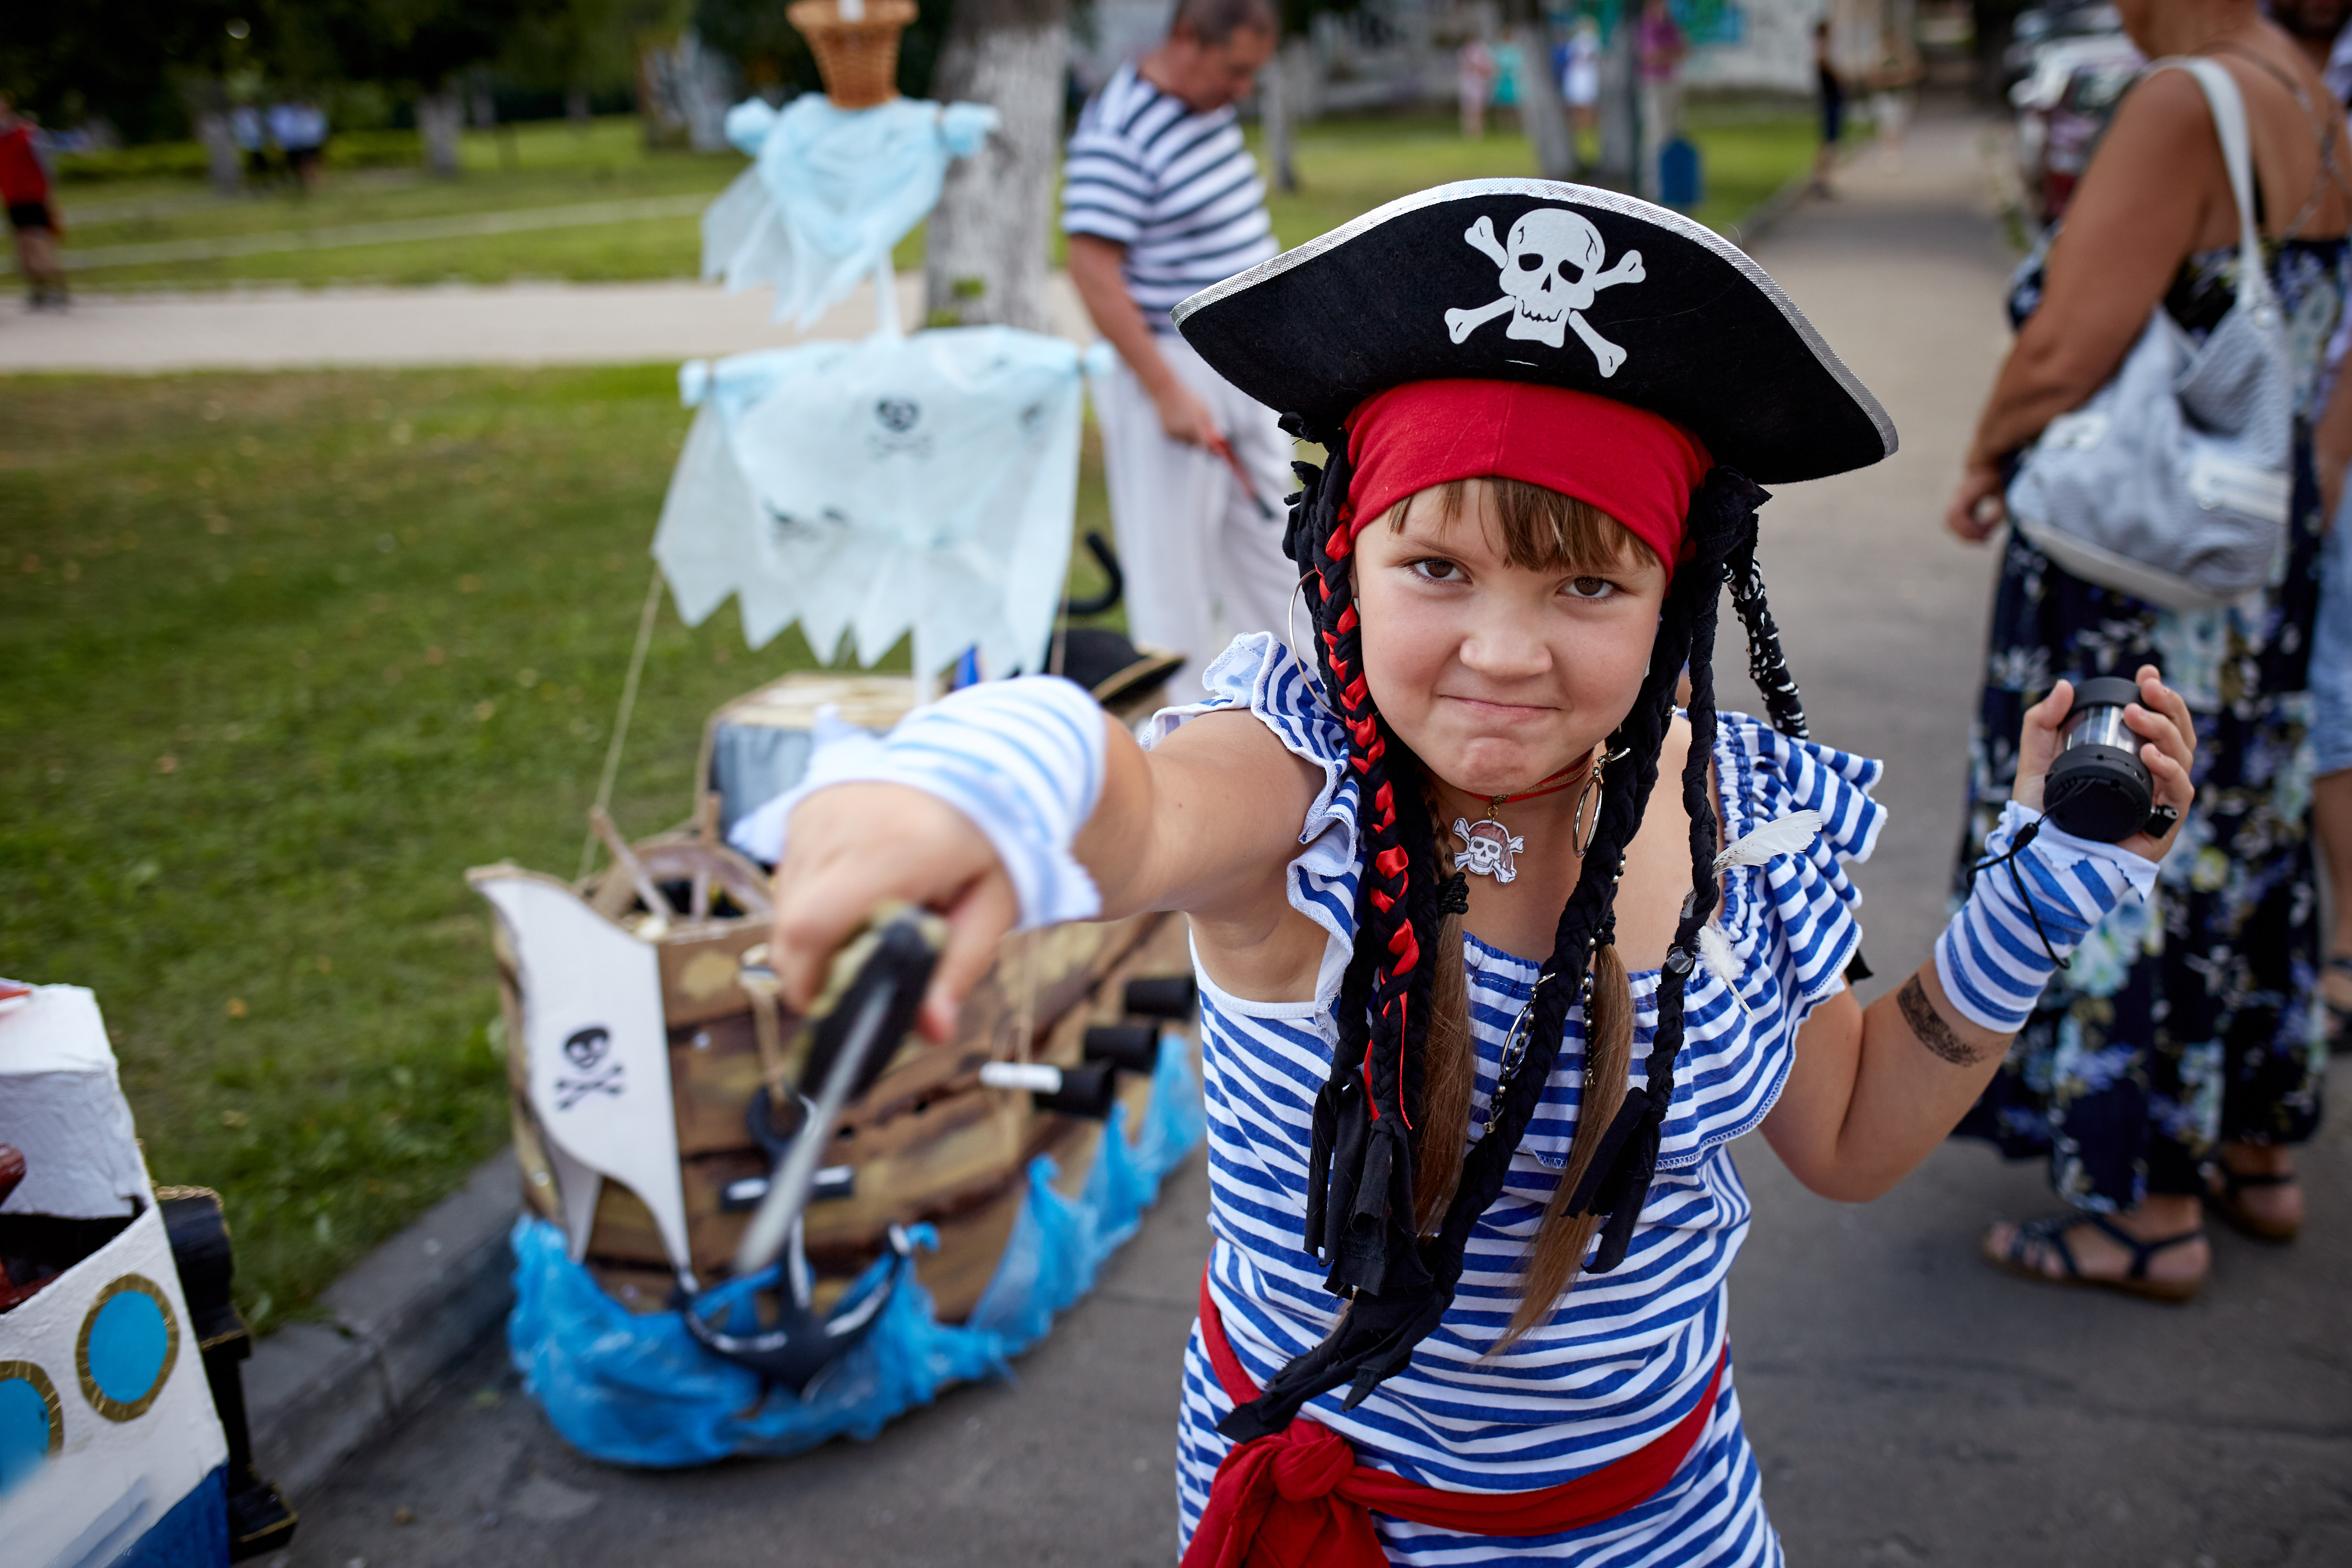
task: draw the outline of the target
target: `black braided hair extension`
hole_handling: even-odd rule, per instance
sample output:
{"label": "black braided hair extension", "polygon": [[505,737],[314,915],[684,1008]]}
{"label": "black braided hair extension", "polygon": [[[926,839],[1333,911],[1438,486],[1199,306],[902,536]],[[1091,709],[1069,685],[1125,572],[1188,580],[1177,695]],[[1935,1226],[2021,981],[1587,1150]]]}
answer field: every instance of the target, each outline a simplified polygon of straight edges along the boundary
{"label": "black braided hair extension", "polygon": [[1358,938],[1340,1000],[1334,1060],[1315,1108],[1306,1239],[1328,1264],[1327,1287],[1340,1294],[1391,1289],[1422,1272],[1410,1226],[1413,1176],[1412,1119],[1418,1108],[1422,1063],[1406,1046],[1416,1018],[1425,1028],[1430,974],[1419,961],[1421,942],[1434,934],[1434,879],[1427,873],[1426,849],[1417,894],[1408,833],[1426,846],[1430,830],[1415,788],[1396,789],[1389,763],[1392,738],[1372,703],[1360,665],[1360,627],[1353,604],[1351,516],[1346,499],[1350,474],[1344,432],[1325,441],[1329,455],[1321,471],[1297,467],[1307,486],[1293,505],[1285,542],[1303,569],[1327,698],[1341,720],[1360,791],[1359,821],[1365,856],[1358,890]]}
{"label": "black braided hair extension", "polygon": [[[1646,811],[1682,668],[1708,664],[1726,556],[1753,535],[1753,506],[1763,493],[1727,468],[1713,470],[1693,500],[1688,526],[1695,558],[1679,569],[1662,616],[1643,687],[1611,747],[1626,751],[1633,765],[1607,774],[1591,842],[1531,1003],[1525,1058],[1497,1095],[1436,1234],[1424,1244],[1413,1237],[1412,1113],[1417,1110],[1430,983],[1419,952],[1436,936],[1440,904],[1431,828],[1417,789],[1392,787],[1397,766],[1417,763],[1384,727],[1365,685],[1349,566],[1352,553],[1345,434],[1311,433],[1296,418],[1285,426],[1301,438],[1321,438],[1331,456],[1320,472],[1304,465],[1286,540],[1305,574],[1327,692],[1340,718],[1362,792],[1365,870],[1359,886],[1359,935],[1336,1022],[1339,1042],[1315,1110],[1305,1238],[1329,1264],[1328,1288],[1354,1298],[1331,1336],[1271,1378],[1258,1399],[1229,1415],[1219,1429],[1242,1441],[1284,1428],[1307,1400],[1348,1382],[1349,1408],[1404,1364],[1452,1301],[1471,1229],[1498,1193],[1561,1044],[1569,1006],[1586,996],[1596,946],[1613,921],[1613,901],[1626,851]],[[1617,1265],[1648,1186],[1680,1045],[1679,988],[1696,931],[1714,906],[1714,815],[1707,791],[1715,716],[1711,668],[1704,680],[1704,737],[1696,729],[1683,787],[1693,818],[1694,891],[1677,936],[1671,1028],[1663,1016],[1644,1090],[1633,1090],[1578,1190],[1583,1207],[1612,1215],[1596,1270]]]}
{"label": "black braided hair extension", "polygon": [[[1787,666],[1777,627],[1766,600],[1764,582],[1756,557],[1753,539],[1736,549],[1727,563],[1731,599],[1747,632],[1749,677],[1765,699],[1769,718],[1776,731],[1795,740],[1808,739],[1808,729],[1797,685]],[[1756,502],[1759,506],[1769,495],[1759,489]]]}
{"label": "black braided hair extension", "polygon": [[1710,470],[1692,501],[1685,530],[1689,557],[1677,567],[1675,599],[1681,602],[1685,580],[1690,587],[1687,668],[1693,683],[1687,710],[1691,734],[1681,783],[1689,826],[1692,879],[1657,990],[1659,1016],[1642,1088],[1630,1090],[1567,1206],[1571,1214],[1601,1213],[1609,1216],[1588,1272],[1607,1273],[1622,1262],[1654,1172],[1664,1121],[1673,1101],[1675,1065],[1682,1045],[1684,992],[1697,954],[1697,934],[1719,901],[1714,862],[1718,842],[1710,774],[1717,716],[1712,655],[1721,592],[1729,561],[1742,552],[1752,558],[1756,531],[1755,510],[1765,493],[1735,471],[1719,467]]}

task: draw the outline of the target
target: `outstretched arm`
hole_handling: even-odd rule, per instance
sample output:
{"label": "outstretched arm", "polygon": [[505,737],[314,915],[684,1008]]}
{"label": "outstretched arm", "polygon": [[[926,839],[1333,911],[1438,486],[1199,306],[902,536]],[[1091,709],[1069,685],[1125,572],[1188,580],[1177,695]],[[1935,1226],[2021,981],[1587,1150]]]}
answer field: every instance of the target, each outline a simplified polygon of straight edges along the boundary
{"label": "outstretched arm", "polygon": [[[1223,976],[1237,963],[1250,985],[1260,969],[1297,967],[1298,933],[1290,930],[1281,880],[1321,777],[1244,710],[1195,718],[1149,753],[1106,713],[1101,791],[1070,849],[1101,892],[1100,919],[1163,908],[1192,912],[1199,942]],[[844,783],[816,791],[793,810],[787,824],[786,852],[775,873],[770,956],[788,1003],[805,1007],[819,989],[830,957],[879,901],[895,899],[923,905],[945,916],[951,932],[920,1017],[921,1033],[938,1042],[952,1037],[961,1003],[1022,916],[1013,880],[974,820],[937,795],[904,784]]]}
{"label": "outstretched arm", "polygon": [[[1930,962],[1865,1009],[1846,991],[1820,1005],[1799,1034],[1795,1066],[1780,1100],[1762,1125],[1766,1139],[1801,1183],[1825,1197],[1864,1202],[1889,1190],[1949,1133],[1993,1076],[2014,1035],[1969,1019],[1948,993],[1936,963]],[[2184,702],[2146,666],[2138,673],[2142,702],[2126,709],[2126,721],[2143,741],[2139,755],[2154,777],[2156,800],[2185,813],[2189,801],[2195,730]],[[2058,750],[2057,726],[2071,707],[2072,689],[2064,681],[2025,715],[2015,800],[2039,810],[2044,776]],[[2118,846],[2153,861],[2160,859],[2179,831],[2177,822],[2161,840],[2139,834]]]}

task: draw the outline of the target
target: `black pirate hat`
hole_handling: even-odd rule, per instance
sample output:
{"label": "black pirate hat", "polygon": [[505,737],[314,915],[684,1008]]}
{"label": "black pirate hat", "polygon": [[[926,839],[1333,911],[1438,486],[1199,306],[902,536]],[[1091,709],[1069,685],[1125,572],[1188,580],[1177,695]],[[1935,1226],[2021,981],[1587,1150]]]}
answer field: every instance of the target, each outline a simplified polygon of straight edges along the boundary
{"label": "black pirate hat", "polygon": [[1172,311],[1177,329],[1226,380],[1259,401],[1328,433],[1367,396],[1409,382],[1459,378],[1525,381],[1578,390],[1659,413],[1699,436],[1717,461],[1764,484],[1817,478],[1868,465],[1895,451],[1896,433],[1885,412],[1760,267],[1730,242],[1683,216],[1627,195],[1573,184],[1529,179],[1490,179],[1453,183],[1400,199],[1188,299]]}

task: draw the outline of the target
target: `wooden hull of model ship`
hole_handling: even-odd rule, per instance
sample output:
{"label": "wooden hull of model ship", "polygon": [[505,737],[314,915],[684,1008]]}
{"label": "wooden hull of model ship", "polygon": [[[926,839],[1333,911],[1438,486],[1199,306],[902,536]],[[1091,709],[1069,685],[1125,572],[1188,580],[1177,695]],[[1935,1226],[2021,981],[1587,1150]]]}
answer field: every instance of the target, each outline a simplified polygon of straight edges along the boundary
{"label": "wooden hull of model ship", "polygon": [[[961,1321],[993,1277],[1026,1193],[1026,1171],[1035,1155],[1051,1155],[1070,1194],[1091,1168],[1106,1121],[1043,1108],[1027,1090],[983,1087],[981,1068],[1004,1060],[1080,1067],[1089,1027],[1131,1022],[1126,998],[1129,981],[1191,974],[1186,926],[1181,916],[1149,914],[1115,921],[1071,924],[1010,937],[964,1005],[956,1038],[941,1047],[908,1041],[869,1090],[849,1105],[824,1163],[852,1170],[847,1194],[821,1197],[805,1213],[805,1245],[822,1305],[883,1251],[892,1226],[928,1223],[939,1232],[937,1251],[918,1254],[917,1268],[940,1321]],[[714,788],[698,814],[698,826],[630,846],[643,871],[680,913],[648,921],[635,882],[618,865],[577,892],[599,914],[651,944],[657,963],[688,1270],[700,1287],[725,1279],[751,1210],[729,1200],[730,1185],[766,1176],[771,1163],[747,1120],[755,1092],[788,1062],[800,1021],[782,1012],[765,1019],[737,977],[742,954],[769,935],[762,871],[718,840],[719,823],[744,808]],[[910,683],[864,677],[797,676],[737,700],[713,716],[701,763],[706,784],[726,783],[728,753],[754,754],[809,726],[820,703],[879,730],[913,704]],[[653,1208],[626,1184],[603,1179],[578,1256],[607,1293],[638,1312],[674,1306],[681,1269]],[[524,1023],[527,984],[511,931],[500,921],[495,942],[509,1049],[516,1142],[529,1206],[544,1219],[566,1225],[563,1172],[533,1101]],[[1130,723],[1159,703],[1158,679],[1138,687],[1132,671],[1109,710]],[[1143,1071],[1118,1074],[1118,1098],[1138,1126],[1153,1083]]]}

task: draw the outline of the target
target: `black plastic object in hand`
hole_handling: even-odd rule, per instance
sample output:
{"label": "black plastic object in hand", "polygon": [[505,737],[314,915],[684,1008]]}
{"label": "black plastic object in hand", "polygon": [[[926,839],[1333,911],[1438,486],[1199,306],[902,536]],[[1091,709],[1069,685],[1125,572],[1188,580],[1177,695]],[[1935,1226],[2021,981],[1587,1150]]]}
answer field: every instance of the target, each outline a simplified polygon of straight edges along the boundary
{"label": "black plastic object in hand", "polygon": [[[882,1074],[915,1020],[948,931],[943,921],[926,911],[898,904],[884,908],[835,956],[824,987],[811,1009],[808,1048],[798,1088],[808,1105],[799,1127],[785,1142],[767,1194],[744,1232],[733,1262],[738,1279],[762,1271],[778,1258],[810,1196],[813,1184],[845,1106]],[[790,1122],[779,1120],[772,1129],[781,1135]],[[754,1136],[765,1136],[755,1121]]]}
{"label": "black plastic object in hand", "polygon": [[900,1043],[912,1029],[945,936],[938,919],[909,910],[870,928],[845,948],[835,962],[828,985],[814,1005],[810,1044],[798,1085],[803,1097],[819,1100],[832,1067],[856,1026],[871,996],[887,993],[879,1028],[850,1080],[849,1098],[863,1093],[881,1075]]}
{"label": "black plastic object in hand", "polygon": [[2113,844],[2148,826],[2155,804],[2152,776],[2138,757],[2141,738],[2124,722],[2124,708],[2140,700],[2137,683],[2121,678],[2102,677],[2083,680],[2074,690],[2073,705],[2060,726],[2061,750],[2044,780],[2044,814],[2056,827],[2079,837]]}

